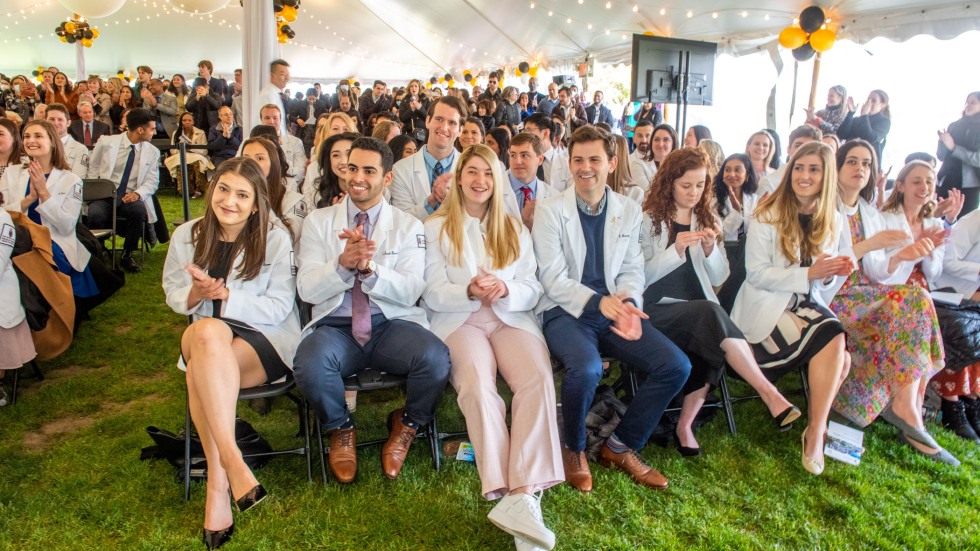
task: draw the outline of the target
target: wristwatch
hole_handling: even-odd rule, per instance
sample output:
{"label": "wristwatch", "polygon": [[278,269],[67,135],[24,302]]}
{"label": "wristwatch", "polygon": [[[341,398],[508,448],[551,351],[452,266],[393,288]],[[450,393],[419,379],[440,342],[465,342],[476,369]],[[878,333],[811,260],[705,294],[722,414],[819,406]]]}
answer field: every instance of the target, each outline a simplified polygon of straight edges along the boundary
{"label": "wristwatch", "polygon": [[368,262],[366,269],[362,270],[358,268],[358,273],[364,276],[369,276],[375,272],[376,268],[376,264],[373,259]]}

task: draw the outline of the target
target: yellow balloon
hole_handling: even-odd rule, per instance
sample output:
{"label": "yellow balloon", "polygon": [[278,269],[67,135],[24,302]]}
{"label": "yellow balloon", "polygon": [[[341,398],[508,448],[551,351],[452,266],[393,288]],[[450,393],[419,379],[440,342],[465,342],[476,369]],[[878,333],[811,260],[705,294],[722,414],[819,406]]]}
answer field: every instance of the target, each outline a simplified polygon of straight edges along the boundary
{"label": "yellow balloon", "polygon": [[810,35],[810,46],[817,52],[824,52],[830,49],[834,46],[836,39],[836,34],[831,29],[820,29]]}
{"label": "yellow balloon", "polygon": [[445,82],[445,78],[443,77],[439,77],[438,80],[439,83],[441,84]]}
{"label": "yellow balloon", "polygon": [[654,33],[650,31],[646,31],[646,32],[642,33],[647,36],[654,36]]}
{"label": "yellow balloon", "polygon": [[807,42],[807,33],[800,28],[791,26],[782,30],[779,35],[779,42],[783,47],[791,50],[798,48]]}
{"label": "yellow balloon", "polygon": [[[425,88],[427,89],[431,89],[432,87],[432,86],[431,82],[426,82],[425,84]],[[39,78],[40,80],[40,77]]]}
{"label": "yellow balloon", "polygon": [[66,36],[59,36],[59,40],[64,43],[68,43],[67,42]]}
{"label": "yellow balloon", "polygon": [[447,83],[448,87],[452,88],[455,87],[455,81],[453,80],[448,80]]}
{"label": "yellow balloon", "polygon": [[295,7],[289,6],[284,6],[284,7],[280,14],[286,21],[291,22],[295,21],[297,17],[297,11]]}
{"label": "yellow balloon", "polygon": [[515,75],[519,77],[523,74],[519,68],[515,69]]}
{"label": "yellow balloon", "polygon": [[35,77],[38,82],[42,82],[43,80],[42,74],[41,76],[40,74]]}
{"label": "yellow balloon", "polygon": [[280,44],[284,44],[288,42],[288,36],[284,35],[279,35],[278,40],[278,41]]}
{"label": "yellow balloon", "polygon": [[536,77],[538,72],[538,67],[534,66],[529,69],[528,74],[532,77]]}
{"label": "yellow balloon", "polygon": [[93,38],[96,39],[100,36],[98,29],[91,29],[93,34]]}
{"label": "yellow balloon", "polygon": [[83,39],[81,42],[83,46],[87,48],[91,47],[93,43],[92,40],[88,39]]}
{"label": "yellow balloon", "polygon": [[76,24],[70,21],[65,23],[64,28],[66,33],[71,34],[76,30]]}

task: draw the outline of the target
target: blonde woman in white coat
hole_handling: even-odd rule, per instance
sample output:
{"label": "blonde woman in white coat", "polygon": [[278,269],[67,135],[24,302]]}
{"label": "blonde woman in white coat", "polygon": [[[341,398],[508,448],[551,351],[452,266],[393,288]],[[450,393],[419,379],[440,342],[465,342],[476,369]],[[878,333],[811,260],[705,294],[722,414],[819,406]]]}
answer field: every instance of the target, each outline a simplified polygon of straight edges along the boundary
{"label": "blonde woman in white coat", "polygon": [[31,220],[48,228],[51,234],[54,259],[60,271],[70,276],[74,295],[81,298],[95,296],[100,292],[88,266],[91,255],[76,236],[76,227],[81,212],[83,189],[81,178],[71,171],[64,157],[64,150],[53,126],[46,121],[32,121],[24,127],[24,148],[31,160],[26,167],[22,165],[8,167],[0,181],[0,190],[5,198],[4,209],[26,213]]}
{"label": "blonde woman in white coat", "polygon": [[209,464],[203,540],[208,549],[215,549],[230,539],[234,528],[229,493],[243,512],[263,499],[266,493],[244,461],[234,435],[238,390],[281,379],[288,374],[301,330],[295,305],[295,281],[291,240],[285,232],[269,225],[269,200],[267,182],[258,164],[249,159],[234,158],[220,164],[206,197],[207,207],[204,217],[183,225],[174,232],[163,272],[163,285],[168,305],[179,314],[192,315],[193,321],[181,338],[181,363],[185,365],[189,407]]}
{"label": "blonde woman in white coat", "polygon": [[[16,238],[16,231],[9,214],[5,209],[0,209],[0,350],[4,350],[0,357],[0,381],[2,381],[5,369],[18,369],[36,357],[36,352],[21,300],[19,282],[13,266],[11,257]],[[7,404],[7,395],[0,385],[0,407]],[[0,192],[0,205],[3,201],[3,196]]]}
{"label": "blonde woman in white coat", "polygon": [[[426,289],[421,297],[431,320],[431,331],[448,345],[452,364],[450,376],[474,446],[484,497],[489,500],[501,499],[488,517],[505,532],[549,550],[555,543],[554,535],[543,523],[540,512],[540,491],[564,481],[557,425],[554,384],[548,350],[533,311],[543,291],[535,276],[536,266],[530,234],[518,218],[509,214],[505,205],[503,176],[495,154],[488,146],[478,144],[464,149],[456,166],[455,177],[443,206],[426,220]],[[513,391],[511,431],[507,429],[505,403],[496,392],[496,377],[498,370]]]}
{"label": "blonde woman in white coat", "polygon": [[735,301],[731,317],[745,335],[760,366],[774,377],[808,364],[809,396],[808,426],[803,435],[802,465],[813,474],[821,474],[824,467],[823,448],[831,404],[849,367],[843,328],[827,307],[837,278],[849,275],[855,267],[846,220],[837,210],[837,179],[832,151],[826,144],[814,142],[803,145],[793,154],[780,186],[761,201],[749,226],[746,243],[746,279]]}
{"label": "blonde woman in white coat", "polygon": [[711,193],[707,171],[709,160],[702,149],[684,148],[670,153],[662,162],[647,192],[641,238],[645,262],[646,289],[644,293],[644,310],[653,325],[684,351],[691,359],[692,371],[682,391],[684,398],[674,437],[679,452],[685,456],[702,455],[691,427],[711,387],[719,384],[726,362],[745,380],[757,390],[768,408],[778,430],[788,430],[801,414],[800,410],[787,401],[763,375],[743,334],[720,305],[713,289],[729,276],[728,262],[720,241],[720,226],[710,207]]}

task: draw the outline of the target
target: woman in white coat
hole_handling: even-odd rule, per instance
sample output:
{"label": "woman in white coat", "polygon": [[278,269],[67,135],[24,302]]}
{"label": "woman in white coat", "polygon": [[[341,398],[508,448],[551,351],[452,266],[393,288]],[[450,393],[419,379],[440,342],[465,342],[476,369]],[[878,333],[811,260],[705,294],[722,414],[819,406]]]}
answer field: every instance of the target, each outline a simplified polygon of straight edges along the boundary
{"label": "woman in white coat", "polygon": [[718,300],[727,313],[731,311],[735,298],[745,278],[745,237],[748,225],[758,201],[757,191],[758,181],[749,155],[738,153],[729,156],[722,163],[712,182],[711,208],[722,220],[721,228],[724,237],[725,253],[732,271],[718,291]]}
{"label": "woman in white coat", "polygon": [[643,303],[651,324],[678,345],[691,359],[692,371],[682,391],[684,398],[674,437],[679,452],[686,457],[702,454],[691,427],[712,385],[718,384],[726,362],[745,380],[757,390],[768,408],[778,430],[788,430],[801,414],[800,410],[787,401],[763,375],[744,336],[720,305],[713,289],[724,281],[729,273],[728,262],[720,242],[720,226],[710,207],[711,193],[707,171],[709,160],[701,149],[683,148],[670,153],[661,164],[647,192],[641,236],[641,245],[644,253],[646,286]]}
{"label": "woman in white coat", "polygon": [[259,165],[267,179],[270,196],[270,222],[275,226],[285,231],[290,235],[295,253],[298,256],[303,223],[310,210],[302,194],[290,188],[286,185],[282,167],[286,160],[281,148],[271,141],[264,138],[251,138],[243,142],[241,156],[256,161]]}
{"label": "woman in white coat", "polygon": [[735,301],[731,317],[745,335],[761,368],[771,370],[769,379],[808,364],[809,396],[808,425],[803,434],[802,465],[813,474],[821,474],[824,467],[823,451],[829,413],[835,395],[849,367],[843,327],[826,306],[838,277],[850,275],[854,268],[846,222],[837,209],[838,194],[835,164],[831,149],[819,141],[800,147],[792,157],[780,186],[761,201],[749,226],[746,243],[746,279]]}
{"label": "woman in white coat", "polygon": [[[16,232],[10,216],[5,209],[0,209],[0,348],[3,352],[0,356],[0,381],[3,380],[4,370],[18,369],[36,357],[36,351],[21,300],[19,282],[13,266],[11,257],[16,238]],[[4,389],[0,385],[0,406],[6,405],[7,397]],[[0,192],[0,205],[3,201],[3,194]]]}
{"label": "woman in white coat", "polygon": [[242,458],[234,433],[238,389],[252,387],[287,376],[301,331],[295,304],[295,283],[291,241],[287,233],[269,225],[269,198],[267,182],[258,164],[249,159],[235,158],[220,164],[206,198],[207,208],[203,217],[181,226],[174,232],[163,271],[163,285],[168,305],[176,312],[194,317],[181,339],[181,363],[185,365],[189,407],[208,462],[207,492],[203,539],[209,550],[228,542],[234,529],[229,492],[242,512],[264,499],[266,493]]}
{"label": "woman in white coat", "polygon": [[943,348],[935,309],[921,270],[912,269],[920,260],[931,255],[937,245],[941,246],[945,236],[941,226],[929,235],[921,235],[914,243],[906,229],[888,229],[884,218],[871,203],[874,199],[877,164],[873,146],[863,139],[846,141],[837,154],[838,183],[840,195],[840,210],[847,218],[855,259],[859,261],[858,267],[843,283],[830,305],[847,332],[852,368],[834,401],[834,409],[859,426],[866,426],[879,416],[899,428],[905,441],[919,452],[938,460],[956,463],[926,431],[921,414],[926,382],[944,366]]}
{"label": "woman in white coat", "polygon": [[[519,219],[507,214],[503,192],[505,186],[497,157],[489,147],[478,144],[465,149],[456,165],[454,181],[444,206],[425,221],[426,255],[424,305],[430,315],[432,332],[445,341],[450,351],[452,367],[450,376],[473,443],[484,497],[489,500],[502,498],[489,514],[490,520],[503,530],[540,548],[551,549],[555,542],[554,534],[544,525],[540,511],[540,491],[565,480],[560,453],[552,369],[545,341],[532,310],[544,291],[535,276],[536,266],[530,235]],[[511,431],[508,435],[505,403],[496,392],[496,377],[498,370],[513,391]]]}
{"label": "woman in white coat", "polygon": [[100,293],[89,266],[91,255],[75,235],[81,210],[83,194],[83,184],[80,177],[73,173],[65,159],[63,146],[54,129],[46,120],[28,122],[23,131],[25,151],[31,159],[27,165],[9,166],[0,181],[0,190],[5,198],[3,205],[6,210],[26,213],[31,220],[48,228],[51,234],[54,259],[60,271],[71,278],[73,293],[78,298],[92,297]]}

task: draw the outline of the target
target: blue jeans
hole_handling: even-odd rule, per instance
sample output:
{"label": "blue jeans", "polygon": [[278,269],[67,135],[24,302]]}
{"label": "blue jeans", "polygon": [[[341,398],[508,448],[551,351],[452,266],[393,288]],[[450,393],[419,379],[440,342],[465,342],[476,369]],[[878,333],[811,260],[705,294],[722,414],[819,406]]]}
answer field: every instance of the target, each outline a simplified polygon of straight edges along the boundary
{"label": "blue jeans", "polygon": [[327,431],[341,426],[351,417],[345,402],[343,378],[354,375],[368,364],[385,373],[407,376],[405,410],[410,420],[421,425],[429,424],[448,380],[450,368],[449,350],[435,335],[416,323],[403,320],[389,320],[381,313],[372,316],[372,337],[363,349],[352,336],[350,318],[323,318],[312,333],[302,340],[297,349],[293,365],[295,381]]}
{"label": "blue jeans", "polygon": [[691,368],[690,361],[682,351],[646,320],[641,320],[643,334],[637,341],[626,341],[611,331],[612,322],[597,312],[583,315],[577,319],[560,308],[554,308],[544,313],[543,332],[551,352],[566,368],[561,390],[562,413],[565,446],[575,452],[584,451],[586,444],[585,420],[597,387],[602,376],[602,355],[608,355],[625,363],[643,380],[614,433],[617,438],[633,450],[642,450],[659,421],[670,401],[681,390],[689,375]]}

